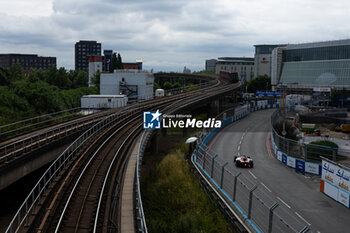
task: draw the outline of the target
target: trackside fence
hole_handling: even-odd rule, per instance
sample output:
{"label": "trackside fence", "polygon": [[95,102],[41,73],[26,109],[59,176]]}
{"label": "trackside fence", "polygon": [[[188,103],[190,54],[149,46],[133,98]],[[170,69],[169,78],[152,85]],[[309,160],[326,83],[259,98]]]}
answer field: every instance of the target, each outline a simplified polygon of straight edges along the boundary
{"label": "trackside fence", "polygon": [[[322,165],[321,167],[322,158],[325,158],[334,162],[338,161],[339,155],[346,155],[350,154],[349,150],[342,148],[336,148],[307,143],[303,142],[303,139],[295,140],[289,139],[279,134],[275,129],[276,125],[282,124],[284,118],[282,110],[276,110],[271,117],[271,123],[273,127],[271,131],[271,138],[272,144],[276,158],[284,164],[290,167],[294,168],[299,171],[319,175],[321,175]],[[332,138],[316,137],[320,139],[318,140],[332,141]]]}
{"label": "trackside fence", "polygon": [[[233,207],[235,213],[245,224],[248,232],[265,232],[269,233],[274,232],[278,233],[283,232],[297,232],[301,233],[310,231],[308,226],[303,222],[292,212],[284,206],[279,204],[274,196],[272,196],[263,188],[253,180],[243,174],[230,163],[224,160],[214,151],[208,148],[208,144],[220,129],[207,129],[202,131],[199,137],[196,149],[193,156],[193,162],[195,166],[203,176],[210,180],[214,187],[225,199],[228,204]],[[247,105],[234,109],[230,109],[219,115],[216,119],[222,120],[222,128],[232,122],[239,120],[257,109],[252,109]],[[261,109],[269,108],[267,105]]]}

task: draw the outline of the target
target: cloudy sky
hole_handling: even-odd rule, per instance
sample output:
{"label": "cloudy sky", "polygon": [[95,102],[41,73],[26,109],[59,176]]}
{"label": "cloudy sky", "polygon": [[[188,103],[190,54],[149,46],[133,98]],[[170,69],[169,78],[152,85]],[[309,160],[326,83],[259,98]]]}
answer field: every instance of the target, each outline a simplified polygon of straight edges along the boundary
{"label": "cloudy sky", "polygon": [[0,2],[0,53],[32,53],[44,56],[56,56],[59,67],[63,66],[69,69],[74,68],[74,43],[80,40],[96,40],[102,43],[102,49],[112,49],[120,53],[124,61],[134,61],[139,58],[143,60],[145,69],[153,69],[157,71],[182,71],[185,65],[193,71],[204,69],[205,59],[215,58],[223,56],[254,56],[254,44],[283,43],[299,43],[350,38],[350,0],[282,0],[178,0],[174,1],[156,0],[135,0],[131,1],[109,0],[13,0]]}

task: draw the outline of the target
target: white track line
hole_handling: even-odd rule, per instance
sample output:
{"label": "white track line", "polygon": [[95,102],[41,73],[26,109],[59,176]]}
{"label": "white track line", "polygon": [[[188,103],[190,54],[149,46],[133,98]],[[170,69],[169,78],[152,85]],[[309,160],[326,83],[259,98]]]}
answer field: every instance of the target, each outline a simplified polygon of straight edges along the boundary
{"label": "white track line", "polygon": [[272,192],[264,183],[260,182],[263,187],[264,185],[265,189],[266,189],[270,192]]}
{"label": "white track line", "polygon": [[290,209],[291,207],[284,201],[279,197],[277,195],[277,199],[280,201]]}
{"label": "white track line", "polygon": [[240,151],[240,144],[238,147],[238,151]]}
{"label": "white track line", "polygon": [[299,214],[296,212],[295,213],[296,215],[310,226],[311,224],[304,219],[306,218],[304,218]]}
{"label": "white track line", "polygon": [[254,177],[252,178],[257,179],[257,178],[251,171],[247,171]]}

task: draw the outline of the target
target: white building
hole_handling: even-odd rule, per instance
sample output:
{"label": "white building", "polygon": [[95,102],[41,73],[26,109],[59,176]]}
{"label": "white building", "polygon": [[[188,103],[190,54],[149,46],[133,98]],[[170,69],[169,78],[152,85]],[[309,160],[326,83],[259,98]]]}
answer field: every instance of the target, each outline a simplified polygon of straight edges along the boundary
{"label": "white building", "polygon": [[216,73],[219,74],[221,70],[222,71],[228,71],[232,73],[236,72],[237,73],[240,80],[245,83],[246,82],[251,80],[255,77],[254,74],[254,58],[240,57],[222,57],[218,59],[216,63]]}
{"label": "white building", "polygon": [[102,72],[102,56],[89,56],[89,71],[88,75],[89,79],[89,87],[92,86],[93,86],[92,79],[97,72],[98,71]]}
{"label": "white building", "polygon": [[100,81],[100,91],[101,95],[127,95],[129,102],[141,101],[144,100],[153,99],[153,94],[154,78],[153,74],[146,71],[132,70],[115,70],[115,73],[102,73]]}
{"label": "white building", "polygon": [[88,109],[98,109],[115,108],[122,107],[127,105],[128,99],[125,95],[85,95],[81,97],[81,108]]}

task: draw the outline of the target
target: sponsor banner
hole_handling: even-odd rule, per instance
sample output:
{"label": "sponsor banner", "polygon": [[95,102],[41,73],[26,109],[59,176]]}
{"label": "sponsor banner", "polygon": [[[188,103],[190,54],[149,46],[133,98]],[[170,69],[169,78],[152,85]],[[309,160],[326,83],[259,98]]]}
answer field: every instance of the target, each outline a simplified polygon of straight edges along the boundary
{"label": "sponsor banner", "polygon": [[286,156],[283,152],[282,155],[282,161],[281,159],[282,163],[287,164],[287,154]]}
{"label": "sponsor banner", "polygon": [[287,166],[294,168],[296,168],[296,159],[292,157],[288,156],[287,157]]}
{"label": "sponsor banner", "polygon": [[322,179],[329,182],[330,183],[336,186],[339,186],[337,185],[339,182],[339,178],[340,177],[336,176],[336,171],[337,167],[333,164],[323,160],[322,163]]}
{"label": "sponsor banner", "polygon": [[307,172],[313,174],[321,175],[320,172],[320,168],[319,164],[312,163],[308,162],[305,162],[305,172]]}
{"label": "sponsor banner", "polygon": [[281,151],[277,151],[277,159],[282,162],[282,152]]}
{"label": "sponsor banner", "polygon": [[350,195],[348,193],[341,190],[339,190],[338,193],[338,198],[337,200],[344,205],[349,208],[350,208],[349,203]]}
{"label": "sponsor banner", "polygon": [[297,159],[296,160],[296,169],[300,170],[301,171],[305,171],[305,161]]}
{"label": "sponsor banner", "polygon": [[338,200],[338,189],[332,185],[330,184],[326,181],[325,182],[324,189],[324,193],[329,196],[335,200]]}
{"label": "sponsor banner", "polygon": [[350,172],[341,168],[337,166],[335,167],[337,167],[336,174],[336,175],[338,178],[337,186],[341,189],[349,193],[350,191]]}
{"label": "sponsor banner", "polygon": [[256,91],[256,96],[262,96],[277,97],[282,97],[282,93],[277,91]]}
{"label": "sponsor banner", "polygon": [[316,92],[331,92],[331,88],[313,88],[313,91]]}
{"label": "sponsor banner", "polygon": [[337,187],[338,188],[349,193],[350,191],[350,172],[336,165],[329,162],[323,160],[322,163],[322,179],[327,181],[331,183]]}

